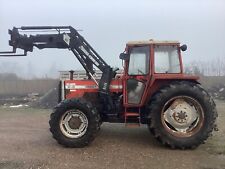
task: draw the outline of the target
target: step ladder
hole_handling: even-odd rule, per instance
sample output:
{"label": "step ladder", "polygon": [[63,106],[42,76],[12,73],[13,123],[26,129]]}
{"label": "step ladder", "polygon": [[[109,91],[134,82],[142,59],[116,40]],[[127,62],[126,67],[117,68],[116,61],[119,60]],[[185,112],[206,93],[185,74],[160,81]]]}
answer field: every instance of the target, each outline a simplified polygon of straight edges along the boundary
{"label": "step ladder", "polygon": [[140,109],[139,107],[138,112],[135,112],[127,111],[127,108],[125,108],[125,119],[124,117],[125,121],[125,127],[139,127],[141,126],[140,115]]}

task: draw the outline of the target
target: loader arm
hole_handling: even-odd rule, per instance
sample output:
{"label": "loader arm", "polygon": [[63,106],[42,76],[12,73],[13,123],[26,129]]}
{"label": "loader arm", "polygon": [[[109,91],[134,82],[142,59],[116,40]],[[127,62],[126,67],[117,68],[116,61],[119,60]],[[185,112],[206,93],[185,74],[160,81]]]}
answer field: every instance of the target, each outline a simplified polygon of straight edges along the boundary
{"label": "loader arm", "polygon": [[[4,52],[0,52],[0,57],[26,56],[28,52],[32,52],[34,47],[41,49],[50,48],[67,49],[71,50],[88,74],[89,78],[92,78],[99,87],[99,92],[100,100],[110,107],[109,109],[113,109],[112,100],[109,90],[110,83],[112,79],[116,73],[100,56],[83,37],[79,34],[77,30],[70,26],[23,26],[19,28],[14,28],[8,31],[11,37],[9,41],[9,45],[13,47],[12,51]],[[94,74],[95,74],[95,70],[93,66],[97,67],[98,69],[102,71],[102,76],[99,82],[95,79]],[[16,53],[17,49],[21,49],[25,52],[21,54]],[[34,32],[40,33],[34,35]],[[107,111],[113,111],[109,110]]]}

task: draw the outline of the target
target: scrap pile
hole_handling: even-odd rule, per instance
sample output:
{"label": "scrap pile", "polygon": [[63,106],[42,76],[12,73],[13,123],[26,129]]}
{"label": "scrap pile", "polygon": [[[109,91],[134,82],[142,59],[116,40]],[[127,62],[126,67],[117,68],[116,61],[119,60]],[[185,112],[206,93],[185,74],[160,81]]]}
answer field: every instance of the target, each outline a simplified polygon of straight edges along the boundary
{"label": "scrap pile", "polygon": [[54,108],[58,103],[58,92],[57,88],[52,88],[54,89],[50,89],[47,93],[42,96],[39,95],[39,93],[30,93],[24,96],[1,96],[0,99],[0,105],[13,108],[26,107],[44,108],[49,109]]}
{"label": "scrap pile", "polygon": [[217,99],[220,99],[225,100],[225,85],[224,84],[220,84],[220,85],[213,86],[208,89],[208,91],[211,95],[213,97]]}
{"label": "scrap pile", "polygon": [[50,89],[46,94],[42,96],[37,100],[33,102],[32,101],[30,105],[31,107],[44,108],[53,108],[57,105],[58,101],[58,92],[57,88],[52,88],[54,89]]}

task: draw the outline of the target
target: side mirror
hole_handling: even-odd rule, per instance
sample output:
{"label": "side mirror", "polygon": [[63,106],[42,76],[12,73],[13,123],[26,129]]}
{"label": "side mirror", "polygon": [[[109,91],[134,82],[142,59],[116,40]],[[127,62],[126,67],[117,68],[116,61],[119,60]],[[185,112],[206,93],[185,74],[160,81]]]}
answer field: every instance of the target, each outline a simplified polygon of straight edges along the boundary
{"label": "side mirror", "polygon": [[129,54],[123,53],[121,53],[119,57],[120,59],[124,60],[128,60],[129,58]]}
{"label": "side mirror", "polygon": [[184,45],[180,46],[181,51],[186,51],[187,49],[187,45],[186,44],[182,44]]}

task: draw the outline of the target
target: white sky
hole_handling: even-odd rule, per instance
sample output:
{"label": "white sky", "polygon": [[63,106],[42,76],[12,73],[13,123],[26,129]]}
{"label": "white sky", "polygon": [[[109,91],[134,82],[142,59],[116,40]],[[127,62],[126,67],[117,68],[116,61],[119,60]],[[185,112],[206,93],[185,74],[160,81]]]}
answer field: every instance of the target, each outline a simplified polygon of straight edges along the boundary
{"label": "white sky", "polygon": [[[177,40],[188,45],[188,50],[183,55],[185,64],[197,60],[209,60],[218,57],[225,57],[225,0],[142,0],[84,0],[80,1],[76,0],[39,0],[35,1],[27,0],[0,0],[0,51],[9,50],[8,43],[9,38],[7,30],[14,26],[47,25],[70,25],[77,29],[83,29],[81,33],[84,37],[102,57],[109,65],[120,67],[119,53],[123,52],[127,41],[132,40],[145,40],[149,39],[168,40]],[[50,49],[41,50],[35,49],[34,53],[29,53],[27,57],[19,58],[0,58],[0,72],[17,72],[19,75],[29,77],[36,76],[41,77],[46,76],[58,76],[57,70],[63,70],[80,69],[81,66],[72,54],[68,50]]]}

